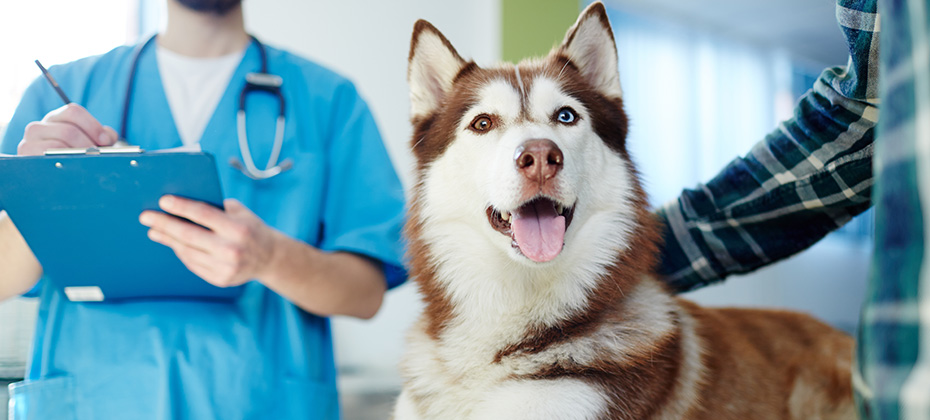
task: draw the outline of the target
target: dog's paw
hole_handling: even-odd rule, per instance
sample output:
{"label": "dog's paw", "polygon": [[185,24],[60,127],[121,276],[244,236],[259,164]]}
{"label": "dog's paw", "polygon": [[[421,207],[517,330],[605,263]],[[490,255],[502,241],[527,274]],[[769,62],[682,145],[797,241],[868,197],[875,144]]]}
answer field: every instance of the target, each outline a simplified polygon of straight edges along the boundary
{"label": "dog's paw", "polygon": [[488,391],[487,396],[473,411],[472,419],[497,420],[593,420],[601,417],[607,406],[607,400],[598,387],[577,379],[556,379],[552,380],[520,380],[507,382]]}

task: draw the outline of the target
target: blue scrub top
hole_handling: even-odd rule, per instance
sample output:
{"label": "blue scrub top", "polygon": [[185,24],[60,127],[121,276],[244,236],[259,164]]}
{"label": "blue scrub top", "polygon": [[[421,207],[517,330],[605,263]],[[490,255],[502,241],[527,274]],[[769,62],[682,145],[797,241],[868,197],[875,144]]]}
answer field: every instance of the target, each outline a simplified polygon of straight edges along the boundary
{"label": "blue scrub top", "polygon": [[[11,412],[15,419],[337,419],[339,415],[329,320],[303,311],[256,281],[246,285],[244,295],[235,302],[187,301],[129,301],[113,303],[73,303],[60,291],[41,280],[36,290],[41,300],[32,356],[25,381],[11,386]],[[272,227],[323,250],[355,252],[382,261],[390,288],[404,281],[400,237],[404,195],[368,108],[349,81],[312,62],[267,46],[269,72],[282,77],[287,119],[281,159],[292,159],[294,168],[268,180],[252,180],[225,163],[239,155],[235,119],[238,97],[247,73],[260,71],[259,49],[253,44],[248,48],[201,139],[202,149],[215,155],[225,197],[238,199]],[[72,100],[84,106],[102,123],[118,130],[133,47],[120,47],[106,53],[49,69]],[[182,146],[162,87],[153,47],[142,53],[135,81],[127,141],[148,151]],[[37,79],[27,90],[0,144],[0,152],[13,154],[27,124],[63,104],[45,80]],[[262,168],[272,149],[277,102],[270,94],[249,94],[247,124],[252,156]]]}

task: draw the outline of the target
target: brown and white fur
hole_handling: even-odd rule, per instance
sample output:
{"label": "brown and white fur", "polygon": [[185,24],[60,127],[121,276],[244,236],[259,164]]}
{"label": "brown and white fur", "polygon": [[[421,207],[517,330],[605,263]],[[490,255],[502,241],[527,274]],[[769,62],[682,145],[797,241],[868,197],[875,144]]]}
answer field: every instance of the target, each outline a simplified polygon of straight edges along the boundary
{"label": "brown and white fur", "polygon": [[411,143],[417,162],[417,178],[406,231],[409,242],[410,271],[425,301],[425,312],[409,333],[407,351],[401,366],[405,383],[394,412],[395,420],[508,419],[737,419],[854,419],[850,381],[852,339],[804,315],[778,311],[703,308],[673,296],[651,275],[657,252],[658,231],[625,146],[627,128],[613,37],[603,6],[597,2],[584,11],[561,44],[545,58],[485,69],[462,59],[439,30],[423,20],[415,25],[408,64],[414,131]]}

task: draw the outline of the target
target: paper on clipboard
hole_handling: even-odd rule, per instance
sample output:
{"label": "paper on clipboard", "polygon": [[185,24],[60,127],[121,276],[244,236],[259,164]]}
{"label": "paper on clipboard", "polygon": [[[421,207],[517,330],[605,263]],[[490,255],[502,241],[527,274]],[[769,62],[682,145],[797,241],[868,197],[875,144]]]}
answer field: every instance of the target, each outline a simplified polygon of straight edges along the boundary
{"label": "paper on clipboard", "polygon": [[[151,151],[147,151],[144,153],[191,153],[202,152],[202,148],[198,142],[193,144],[185,145],[173,148],[155,150]],[[122,148],[131,148],[135,151],[142,152],[144,151],[140,148],[123,143],[113,146],[96,148],[99,150],[112,150]],[[52,151],[59,150],[68,150],[75,151],[71,154],[87,154],[87,148],[74,148],[72,149],[51,149]],[[5,157],[16,157],[19,155],[15,155],[0,153],[0,158]]]}

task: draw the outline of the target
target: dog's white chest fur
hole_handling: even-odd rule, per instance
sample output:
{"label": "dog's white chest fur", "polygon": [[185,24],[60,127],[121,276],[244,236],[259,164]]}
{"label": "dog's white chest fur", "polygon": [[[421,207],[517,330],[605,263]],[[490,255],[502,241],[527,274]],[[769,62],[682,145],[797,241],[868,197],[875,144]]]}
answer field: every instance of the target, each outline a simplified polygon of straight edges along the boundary
{"label": "dog's white chest fur", "polygon": [[[407,353],[401,365],[407,381],[394,415],[397,420],[422,419],[598,419],[604,415],[607,403],[605,390],[593,383],[576,378],[526,379],[554,367],[609,363],[621,366],[632,363],[642,356],[641,348],[678,332],[675,322],[688,319],[671,299],[652,282],[646,281],[630,292],[629,306],[617,312],[597,329],[577,338],[554,344],[539,352],[516,352],[500,357],[499,352],[512,342],[503,339],[519,328],[498,317],[498,322],[476,319],[472,325],[449,326],[438,341],[427,334],[425,318],[409,332]],[[689,363],[700,365],[697,343],[690,336],[687,345],[694,346]],[[525,326],[527,317],[515,317],[508,320]],[[496,337],[498,341],[489,343],[490,337]]]}

